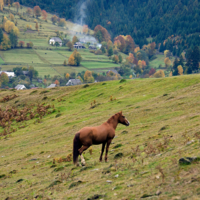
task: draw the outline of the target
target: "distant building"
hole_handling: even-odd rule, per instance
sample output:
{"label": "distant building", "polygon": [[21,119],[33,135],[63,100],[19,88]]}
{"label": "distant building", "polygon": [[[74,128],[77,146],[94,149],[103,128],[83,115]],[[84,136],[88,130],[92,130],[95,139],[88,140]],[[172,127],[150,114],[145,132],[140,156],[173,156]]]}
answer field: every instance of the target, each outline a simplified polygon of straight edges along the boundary
{"label": "distant building", "polygon": [[78,42],[76,42],[73,46],[75,47],[73,48],[80,49],[85,49],[86,48],[82,43]]}
{"label": "distant building", "polygon": [[19,84],[14,88],[17,90],[23,90],[28,89],[23,85]]}
{"label": "distant building", "polygon": [[93,37],[89,36],[85,36],[85,37],[79,39],[79,40],[81,43],[85,43],[86,45],[86,43],[95,44],[99,42]]}
{"label": "distant building", "polygon": [[28,76],[29,72],[30,71],[22,71],[23,75]]}
{"label": "distant building", "polygon": [[119,73],[118,74],[117,70],[112,69],[110,70],[109,70],[105,73],[107,74],[111,71],[113,73],[118,75]]}
{"label": "distant building", "polygon": [[57,84],[51,84],[46,88],[53,88],[57,87]]}
{"label": "distant building", "polygon": [[55,45],[56,42],[58,42],[61,47],[62,45],[62,40],[58,37],[54,37],[49,40],[49,44],[51,44]]}
{"label": "distant building", "polygon": [[3,73],[7,74],[8,77],[11,78],[15,77],[15,73],[14,72],[0,71],[0,74]]}
{"label": "distant building", "polygon": [[97,50],[96,46],[93,45],[89,45],[89,49],[92,50]]}
{"label": "distant building", "polygon": [[83,83],[79,80],[81,79],[71,79],[67,82],[66,86],[80,85]]}

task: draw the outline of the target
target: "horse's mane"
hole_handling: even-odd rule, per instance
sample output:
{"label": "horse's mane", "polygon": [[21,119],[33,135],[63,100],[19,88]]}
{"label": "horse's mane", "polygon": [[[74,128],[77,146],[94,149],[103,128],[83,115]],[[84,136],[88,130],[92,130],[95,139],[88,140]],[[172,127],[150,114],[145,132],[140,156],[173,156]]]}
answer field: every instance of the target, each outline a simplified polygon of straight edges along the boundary
{"label": "horse's mane", "polygon": [[107,121],[109,124],[112,120],[112,118],[113,120],[115,116],[119,114],[120,113],[117,113],[115,114],[108,119]]}

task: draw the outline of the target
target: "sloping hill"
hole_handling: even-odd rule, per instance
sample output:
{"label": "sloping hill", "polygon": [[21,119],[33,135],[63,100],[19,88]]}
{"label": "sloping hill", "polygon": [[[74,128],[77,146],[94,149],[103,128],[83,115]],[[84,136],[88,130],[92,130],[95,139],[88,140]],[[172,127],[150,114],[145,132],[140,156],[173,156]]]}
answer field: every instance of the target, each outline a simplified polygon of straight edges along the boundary
{"label": "sloping hill", "polygon": [[[30,120],[17,123],[13,120],[12,127],[17,128],[16,132],[1,137],[0,144],[0,195],[3,200],[9,197],[16,199],[66,199],[92,199],[96,193],[100,199],[136,199],[153,195],[151,199],[198,199],[200,194],[199,180],[200,166],[199,161],[183,166],[178,164],[179,159],[186,156],[190,157],[199,156],[199,125],[200,75],[195,75],[158,79],[128,80],[124,82],[114,81],[92,84],[87,87],[80,86],[72,87],[62,87],[48,90],[0,91],[0,100],[7,95],[17,94],[14,99],[0,104],[3,111],[14,105],[20,110],[27,108],[32,104],[32,109],[36,109],[38,104],[50,105],[53,110],[40,119],[39,115]],[[72,143],[74,135],[79,129],[85,126],[93,126],[101,124],[114,114],[121,110],[130,122],[129,128],[119,124],[116,131],[116,136],[111,144],[108,156],[109,162],[98,163],[101,146],[93,146],[91,156],[88,149],[84,155],[87,163],[86,167],[75,167],[70,160],[72,149]],[[113,159],[118,152],[123,154],[122,158]],[[90,107],[93,101],[93,108]],[[0,127],[0,132],[4,131]]]}

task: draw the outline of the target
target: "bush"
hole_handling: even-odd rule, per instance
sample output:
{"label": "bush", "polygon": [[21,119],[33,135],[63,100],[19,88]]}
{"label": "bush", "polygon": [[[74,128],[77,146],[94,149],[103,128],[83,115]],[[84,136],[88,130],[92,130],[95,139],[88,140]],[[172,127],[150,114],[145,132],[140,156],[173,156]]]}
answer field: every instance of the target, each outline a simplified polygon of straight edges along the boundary
{"label": "bush", "polygon": [[98,55],[102,55],[103,54],[101,50],[99,48],[96,52],[95,50],[95,54]]}
{"label": "bush", "polygon": [[92,53],[95,53],[95,50],[91,50],[88,52]]}

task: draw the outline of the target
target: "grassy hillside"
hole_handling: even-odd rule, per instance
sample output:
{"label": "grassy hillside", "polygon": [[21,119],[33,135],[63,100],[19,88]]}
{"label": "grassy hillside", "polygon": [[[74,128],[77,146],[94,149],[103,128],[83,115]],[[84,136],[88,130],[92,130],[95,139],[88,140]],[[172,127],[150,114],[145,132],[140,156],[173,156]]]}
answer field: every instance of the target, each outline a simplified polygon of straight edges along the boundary
{"label": "grassy hillside", "polygon": [[[20,96],[5,103],[0,103],[3,110],[12,106],[22,109],[32,104],[44,103],[44,105],[54,105],[55,109],[53,113],[47,115],[41,119],[37,118],[19,123],[13,122],[13,126],[17,131],[6,136],[1,136],[0,145],[0,195],[2,199],[9,197],[16,199],[31,199],[35,198],[42,199],[83,199],[92,198],[95,194],[102,195],[99,199],[138,199],[152,194],[151,199],[199,199],[200,191],[199,181],[200,166],[199,162],[184,166],[178,164],[179,159],[186,156],[192,157],[199,156],[199,127],[200,75],[192,75],[159,79],[128,80],[126,82],[112,81],[103,83],[91,84],[85,88],[83,86],[63,87],[47,90],[42,89],[21,91],[0,91],[0,100],[7,95],[15,94]],[[130,126],[126,127],[119,124],[116,131],[116,136],[111,144],[108,156],[109,162],[98,163],[101,146],[92,146],[92,156],[87,149],[84,155],[86,162],[86,167],[76,167],[71,162],[62,162],[67,156],[69,160],[72,152],[72,143],[74,135],[81,128],[85,126],[95,126],[104,122],[111,116],[121,110],[130,122]],[[123,153],[122,158],[114,159],[117,153]],[[95,100],[96,104],[91,109],[91,103]],[[110,101],[111,96],[117,100]],[[54,165],[52,159],[56,160]],[[4,131],[0,127],[0,132]]]}

